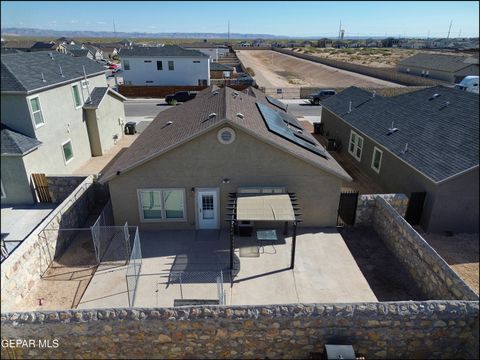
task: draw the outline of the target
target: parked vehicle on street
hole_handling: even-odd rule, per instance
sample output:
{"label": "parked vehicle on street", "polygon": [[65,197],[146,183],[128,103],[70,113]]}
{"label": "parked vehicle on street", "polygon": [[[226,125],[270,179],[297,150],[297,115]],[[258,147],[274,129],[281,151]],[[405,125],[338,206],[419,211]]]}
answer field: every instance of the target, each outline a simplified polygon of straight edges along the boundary
{"label": "parked vehicle on street", "polygon": [[331,96],[336,95],[336,91],[332,89],[323,89],[309,95],[307,99],[309,100],[311,104],[318,105],[319,105],[321,101]]}
{"label": "parked vehicle on street", "polygon": [[455,88],[462,90],[462,91],[473,92],[478,94],[479,92],[479,76],[466,76],[460,83],[455,85]]}
{"label": "parked vehicle on street", "polygon": [[179,91],[181,92],[177,92],[174,94],[170,94],[165,97],[165,101],[169,104],[172,104],[174,101],[179,102],[185,102],[190,100],[196,97],[196,93],[191,91]]}
{"label": "parked vehicle on street", "polygon": [[119,69],[119,66],[116,64],[112,63],[108,65],[108,68],[111,69]]}

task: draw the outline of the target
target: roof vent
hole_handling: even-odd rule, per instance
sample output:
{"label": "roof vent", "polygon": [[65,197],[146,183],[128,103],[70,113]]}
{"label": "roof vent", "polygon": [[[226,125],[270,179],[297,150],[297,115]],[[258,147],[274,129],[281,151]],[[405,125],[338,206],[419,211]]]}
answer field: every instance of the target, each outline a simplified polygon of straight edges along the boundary
{"label": "roof vent", "polygon": [[405,149],[400,152],[403,154],[407,153],[408,149],[408,143],[406,143],[404,148]]}
{"label": "roof vent", "polygon": [[372,94],[372,98],[374,98],[376,95],[376,91],[374,90]]}
{"label": "roof vent", "polygon": [[60,73],[61,77],[65,77],[64,76],[61,65],[59,65]]}
{"label": "roof vent", "polygon": [[51,59],[54,60],[53,54],[50,52],[48,53]]}
{"label": "roof vent", "polygon": [[235,91],[234,91],[233,90],[232,95],[235,97],[239,95],[239,93]]}
{"label": "roof vent", "polygon": [[165,123],[163,127],[162,128],[162,129],[167,127],[173,124],[173,122],[171,121],[167,121],[169,122]]}
{"label": "roof vent", "polygon": [[210,119],[217,116],[217,114],[213,112],[214,113],[212,113],[208,115],[208,119]]}
{"label": "roof vent", "polygon": [[44,77],[43,72],[41,72],[42,82],[46,82],[46,81]]}
{"label": "roof vent", "polygon": [[393,134],[394,133],[398,131],[398,130],[399,129],[394,127],[394,122],[392,122],[392,124],[390,128],[388,130],[387,136],[388,134],[388,136]]}
{"label": "roof vent", "polygon": [[239,112],[235,115],[239,118],[242,119],[244,119],[244,114],[243,114]]}
{"label": "roof vent", "polygon": [[436,93],[432,95],[429,99],[429,101],[433,100],[441,96],[439,95],[441,94]]}
{"label": "roof vent", "polygon": [[348,113],[351,113],[352,109],[352,101],[349,101],[349,108]]}
{"label": "roof vent", "polygon": [[214,91],[213,93],[212,91],[212,95],[218,95],[219,92],[218,91]]}

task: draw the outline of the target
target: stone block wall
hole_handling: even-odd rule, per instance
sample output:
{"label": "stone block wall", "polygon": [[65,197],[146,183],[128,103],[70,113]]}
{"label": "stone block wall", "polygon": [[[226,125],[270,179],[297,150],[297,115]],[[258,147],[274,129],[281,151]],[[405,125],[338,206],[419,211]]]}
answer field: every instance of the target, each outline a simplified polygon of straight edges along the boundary
{"label": "stone block wall", "polygon": [[49,192],[53,203],[58,204],[64,201],[86,178],[85,176],[55,176],[46,176]]}
{"label": "stone block wall", "polygon": [[467,300],[478,301],[478,296],[451,268],[444,260],[411,226],[382,196],[375,197],[375,206],[373,214],[373,227],[385,244],[406,268],[410,274],[427,296],[433,299],[444,299]]}
{"label": "stone block wall", "polygon": [[2,311],[8,311],[9,307],[24,297],[46,270],[56,255],[62,252],[69,244],[71,237],[60,235],[59,228],[77,228],[83,225],[95,203],[93,177],[89,176],[37,227],[1,265],[1,303]]}
{"label": "stone block wall", "polygon": [[478,329],[479,307],[477,302],[440,301],[423,302],[326,304],[305,304],[233,307],[207,306],[197,307],[137,309],[76,310],[53,312],[11,313],[1,315],[2,341],[13,339],[49,340],[52,345],[56,339],[58,346],[45,349],[2,346],[1,352],[2,358],[188,358],[308,358],[311,352],[320,352],[325,344],[352,344],[356,353],[361,353],[369,359],[380,359],[433,358],[438,359],[469,358],[478,356]]}
{"label": "stone block wall", "polygon": [[403,194],[367,194],[365,195],[359,195],[357,205],[356,215],[355,222],[355,226],[372,226],[373,224],[374,213],[376,209],[376,198],[381,197],[393,207],[400,216],[404,217],[405,215],[408,204],[408,197]]}

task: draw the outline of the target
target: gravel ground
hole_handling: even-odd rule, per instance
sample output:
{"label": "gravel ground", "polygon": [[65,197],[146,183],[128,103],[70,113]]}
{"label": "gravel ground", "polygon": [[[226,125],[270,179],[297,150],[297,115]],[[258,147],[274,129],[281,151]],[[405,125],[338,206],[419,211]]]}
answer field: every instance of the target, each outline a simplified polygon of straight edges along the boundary
{"label": "gravel ground", "polygon": [[458,275],[478,294],[479,292],[479,234],[454,234],[450,236],[446,234],[432,234],[421,232],[421,230],[417,229],[426,240],[445,260]]}

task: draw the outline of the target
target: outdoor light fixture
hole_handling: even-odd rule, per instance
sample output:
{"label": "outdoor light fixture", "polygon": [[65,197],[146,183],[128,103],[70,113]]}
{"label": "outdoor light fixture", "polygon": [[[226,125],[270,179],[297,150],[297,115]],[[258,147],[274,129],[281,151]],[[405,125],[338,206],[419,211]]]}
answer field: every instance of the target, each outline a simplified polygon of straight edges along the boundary
{"label": "outdoor light fixture", "polygon": [[195,193],[195,189],[193,186],[191,189],[192,194],[193,193]]}
{"label": "outdoor light fixture", "polygon": [[222,184],[226,184],[230,183],[230,179],[226,178],[225,178],[223,179],[222,180]]}

